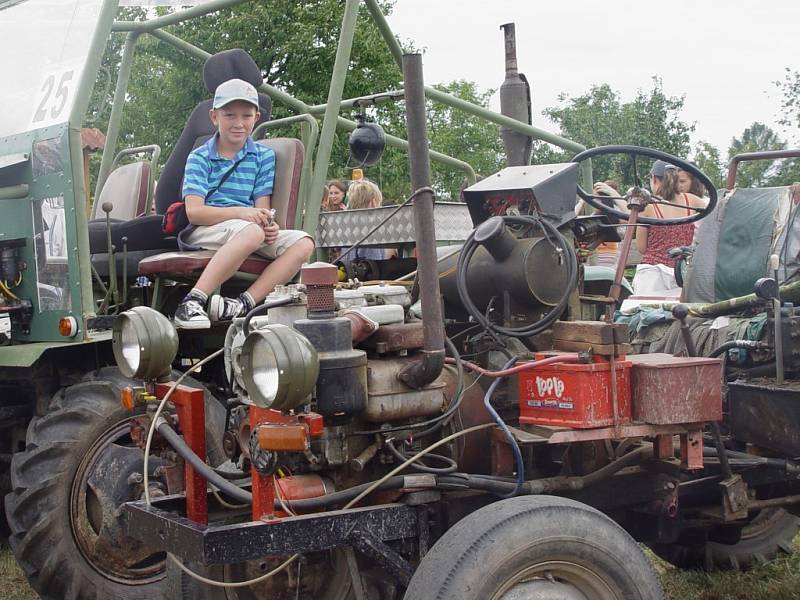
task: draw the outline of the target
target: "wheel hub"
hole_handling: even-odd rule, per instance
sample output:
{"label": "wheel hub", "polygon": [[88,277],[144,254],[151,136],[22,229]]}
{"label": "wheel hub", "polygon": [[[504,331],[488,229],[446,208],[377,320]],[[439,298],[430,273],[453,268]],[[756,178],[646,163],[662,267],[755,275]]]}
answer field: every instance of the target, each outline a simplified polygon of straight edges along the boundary
{"label": "wheel hub", "polygon": [[[143,466],[143,454],[130,438],[130,421],[124,421],[111,428],[95,442],[78,467],[70,497],[70,511],[73,534],[78,546],[86,559],[96,570],[105,576],[126,583],[136,582],[144,584],[162,578],[164,570],[164,555],[125,535],[122,519],[122,504],[140,499],[142,492],[140,483]],[[158,467],[165,464],[163,460],[155,458],[150,461],[149,469],[151,473]]]}
{"label": "wheel hub", "polygon": [[580,564],[567,561],[548,561],[528,567],[509,580],[495,596],[493,600],[620,600],[611,588],[602,575]]}

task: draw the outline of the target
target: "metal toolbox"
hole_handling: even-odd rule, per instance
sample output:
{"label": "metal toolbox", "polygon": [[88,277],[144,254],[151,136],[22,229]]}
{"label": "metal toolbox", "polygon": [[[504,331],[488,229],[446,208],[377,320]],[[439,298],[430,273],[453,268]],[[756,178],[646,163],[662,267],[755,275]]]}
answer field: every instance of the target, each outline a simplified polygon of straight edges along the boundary
{"label": "metal toolbox", "polygon": [[722,360],[718,358],[680,357],[659,353],[652,354],[630,355],[626,358],[632,363],[632,396],[634,421],[662,425],[722,420]]}

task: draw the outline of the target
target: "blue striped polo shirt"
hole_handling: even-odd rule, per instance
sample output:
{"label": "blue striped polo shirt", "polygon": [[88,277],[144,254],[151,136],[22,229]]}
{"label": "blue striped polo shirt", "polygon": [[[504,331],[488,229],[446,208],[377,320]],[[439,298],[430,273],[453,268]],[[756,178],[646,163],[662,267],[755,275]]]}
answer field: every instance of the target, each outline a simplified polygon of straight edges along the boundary
{"label": "blue striped polo shirt", "polygon": [[[256,143],[249,137],[234,159],[225,158],[217,152],[217,133],[211,139],[191,152],[187,160],[182,189],[183,200],[189,195],[195,195],[205,198],[206,205],[221,207],[240,206],[253,207],[256,198],[272,194],[275,170],[275,154],[272,149]],[[235,162],[243,158],[235,170],[212,195],[206,198],[209,191],[217,187],[224,174],[233,166]]]}

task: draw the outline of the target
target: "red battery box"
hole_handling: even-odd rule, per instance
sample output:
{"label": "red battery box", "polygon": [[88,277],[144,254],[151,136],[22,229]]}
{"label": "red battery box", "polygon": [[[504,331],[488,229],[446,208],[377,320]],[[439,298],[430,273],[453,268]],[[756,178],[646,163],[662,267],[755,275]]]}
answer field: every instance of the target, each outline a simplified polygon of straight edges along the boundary
{"label": "red battery box", "polygon": [[[593,362],[585,364],[573,363],[554,364],[518,373],[518,389],[520,408],[520,423],[586,429],[615,425],[610,362],[604,357],[594,356]],[[632,418],[631,401],[631,362],[621,357],[615,361],[618,418],[616,422],[622,424],[630,423]]]}

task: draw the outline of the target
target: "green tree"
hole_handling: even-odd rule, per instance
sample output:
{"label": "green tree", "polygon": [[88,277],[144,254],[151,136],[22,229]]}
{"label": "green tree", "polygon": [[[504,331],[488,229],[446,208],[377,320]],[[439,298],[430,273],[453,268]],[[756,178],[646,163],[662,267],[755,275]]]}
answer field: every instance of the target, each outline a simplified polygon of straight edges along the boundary
{"label": "green tree", "polygon": [[[728,151],[728,160],[738,154],[750,152],[778,150],[783,149],[787,146],[771,128],[762,123],[755,122],[744,130],[739,138],[734,137]],[[743,162],[739,164],[737,174],[737,185],[743,187],[760,187],[780,184],[776,176],[779,172],[773,161],[767,160]]]}
{"label": "green tree", "polygon": [[783,80],[774,82],[783,96],[781,104],[782,112],[782,116],[779,122],[786,127],[796,136],[800,130],[800,71],[796,71],[786,68],[785,76]]}
{"label": "green tree", "polygon": [[724,187],[725,177],[725,171],[719,151],[716,147],[705,141],[700,141],[695,147],[692,162],[703,172],[709,177],[717,189]]}
{"label": "green tree", "polygon": [[[468,162],[480,177],[489,175],[504,167],[504,156],[499,126],[443,104],[428,101],[426,105],[427,119],[427,131],[430,148]],[[379,182],[388,201],[396,201],[410,194],[410,178],[407,153],[388,147],[380,164],[367,170],[367,176]],[[466,185],[465,172],[432,160],[431,175],[434,189],[439,199],[458,201],[461,191]],[[495,90],[480,90],[475,82],[460,80],[433,86],[442,91],[486,108]],[[388,132],[403,138],[407,137],[404,108],[402,103],[378,110],[376,119]]]}
{"label": "green tree", "polygon": [[[275,0],[269,3],[251,2],[182,23],[169,30],[177,36],[211,53],[237,47],[246,48],[262,71],[265,81],[312,105],[325,102],[334,61],[344,5],[337,0]],[[193,107],[209,95],[202,80],[202,64],[182,54],[171,46],[146,35],[137,48],[122,127],[122,139],[125,145],[159,142],[167,157]],[[353,97],[395,88],[401,83],[401,72],[365,9],[359,13],[350,64],[350,72],[345,84],[344,97]],[[346,134],[338,135],[333,162],[346,160]],[[292,113],[289,109],[276,101],[272,117],[278,118]],[[385,12],[391,12],[392,2],[383,2]]]}
{"label": "green tree", "polygon": [[[660,78],[654,77],[652,87],[649,91],[639,90],[633,100],[626,102],[607,84],[593,86],[586,94],[572,98],[564,94],[559,97],[560,104],[546,109],[543,113],[558,126],[561,134],[590,148],[603,145],[624,144],[654,148],[682,157],[688,156],[690,148],[689,140],[694,127],[678,118],[684,103],[684,98],[666,96]],[[622,183],[633,182],[633,172],[631,159],[616,155],[593,160],[593,172],[595,180],[615,179]],[[572,158],[570,153],[553,150],[542,143],[535,146],[534,162],[539,164]],[[637,172],[640,178],[649,170],[649,161],[637,161]]]}
{"label": "green tree", "polygon": [[[782,114],[779,123],[783,126],[793,148],[800,148],[800,71],[793,71],[787,67],[784,80],[775,82],[783,97],[781,102]],[[800,182],[800,159],[784,160],[778,165],[776,179],[784,185],[788,185],[795,182]]]}
{"label": "green tree", "polygon": [[[234,47],[246,48],[261,68],[266,82],[312,105],[325,103],[334,61],[344,4],[338,0],[274,0],[268,4],[254,2],[228,9],[172,27],[169,32],[211,53]],[[150,36],[142,36],[137,46],[120,135],[119,148],[154,143],[161,145],[164,159],[168,156],[194,106],[209,95],[202,80],[202,64],[165,43]],[[502,150],[498,127],[439,104],[428,103],[431,148],[467,161],[481,174],[486,175],[500,169]],[[343,97],[356,97],[401,87],[402,74],[366,11],[362,9],[359,15]],[[410,193],[408,158],[404,151],[388,149],[380,163],[366,169],[366,175],[380,183],[388,201],[396,201]],[[464,183],[463,172],[433,162],[432,175],[437,193],[441,198],[457,199]],[[387,132],[406,138],[403,104],[399,103],[367,111]],[[349,177],[347,133],[340,130],[336,135],[329,171],[329,177]],[[480,91],[473,82],[459,81],[439,86],[442,90],[486,107],[494,91]],[[116,35],[108,43],[104,62],[116,78],[124,36]],[[101,124],[107,121],[113,90],[113,85],[97,103],[105,109],[98,119]],[[141,21],[147,14],[141,10],[121,9],[120,18]],[[273,119],[292,114],[291,110],[277,102],[273,105]],[[297,135],[297,127],[270,131],[270,135]],[[381,2],[385,14],[391,12],[395,0]],[[413,50],[413,44],[405,40],[404,47]],[[98,85],[98,95],[105,86]],[[161,15],[170,9],[159,9]]]}

